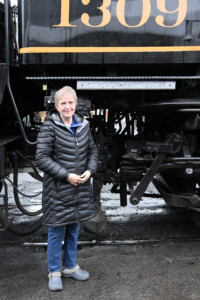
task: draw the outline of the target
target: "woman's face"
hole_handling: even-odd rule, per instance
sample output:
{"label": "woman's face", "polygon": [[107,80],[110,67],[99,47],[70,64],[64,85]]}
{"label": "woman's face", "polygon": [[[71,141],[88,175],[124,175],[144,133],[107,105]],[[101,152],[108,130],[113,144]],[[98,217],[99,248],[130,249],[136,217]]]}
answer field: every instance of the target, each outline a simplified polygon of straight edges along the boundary
{"label": "woman's face", "polygon": [[67,121],[68,120],[72,117],[75,112],[76,107],[76,103],[75,100],[73,96],[69,94],[65,94],[67,95],[63,95],[59,100],[56,108],[60,114],[61,118]]}

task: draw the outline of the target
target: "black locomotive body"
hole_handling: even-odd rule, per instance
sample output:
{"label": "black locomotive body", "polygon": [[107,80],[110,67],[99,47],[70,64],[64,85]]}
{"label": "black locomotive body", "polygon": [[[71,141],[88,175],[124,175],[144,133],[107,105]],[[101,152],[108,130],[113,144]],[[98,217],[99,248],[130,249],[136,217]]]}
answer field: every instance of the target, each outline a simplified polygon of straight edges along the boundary
{"label": "black locomotive body", "polygon": [[[200,120],[200,0],[96,0],[33,0],[29,1],[18,0],[18,8],[11,8],[6,0],[0,7],[0,25],[1,43],[0,58],[1,68],[0,91],[1,155],[0,172],[3,186],[5,182],[4,178],[8,175],[8,165],[17,172],[15,166],[28,161],[34,162],[35,142],[40,125],[37,118],[37,112],[52,108],[54,91],[65,85],[70,85],[78,91],[79,104],[78,110],[90,120],[92,131],[99,147],[99,168],[94,180],[95,199],[100,216],[96,220],[100,225],[86,224],[90,230],[101,230],[105,226],[99,205],[100,193],[103,184],[113,183],[112,192],[119,192],[121,205],[126,206],[128,193],[132,204],[138,204],[151,180],[168,205],[200,209],[200,140],[199,136]],[[10,229],[9,223],[2,210],[0,216],[2,221]],[[6,24],[2,21],[5,15]]]}

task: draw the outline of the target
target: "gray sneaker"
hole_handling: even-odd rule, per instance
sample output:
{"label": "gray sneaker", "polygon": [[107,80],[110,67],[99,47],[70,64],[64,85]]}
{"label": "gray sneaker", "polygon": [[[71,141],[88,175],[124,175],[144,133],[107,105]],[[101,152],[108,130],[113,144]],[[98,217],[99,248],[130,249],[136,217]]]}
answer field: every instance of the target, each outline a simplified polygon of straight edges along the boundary
{"label": "gray sneaker", "polygon": [[77,264],[73,269],[63,268],[64,269],[60,272],[62,272],[62,276],[66,278],[73,278],[77,280],[84,281],[88,279],[89,277],[89,273],[87,271],[80,269],[80,268]]}
{"label": "gray sneaker", "polygon": [[61,273],[59,272],[55,272],[53,273],[49,273],[49,278],[48,287],[50,291],[61,291],[63,288],[61,277]]}

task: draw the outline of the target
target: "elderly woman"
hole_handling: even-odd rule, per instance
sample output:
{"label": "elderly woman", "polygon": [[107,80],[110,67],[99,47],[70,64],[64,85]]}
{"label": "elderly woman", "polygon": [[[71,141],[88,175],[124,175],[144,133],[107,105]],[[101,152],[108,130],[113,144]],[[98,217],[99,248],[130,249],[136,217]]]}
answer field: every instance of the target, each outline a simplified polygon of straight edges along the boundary
{"label": "elderly woman", "polygon": [[[56,92],[55,97],[55,109],[48,114],[38,136],[36,157],[37,167],[44,172],[43,193],[43,224],[48,226],[48,248],[47,252],[49,272],[49,281],[48,286],[51,291],[57,291],[62,290],[61,274],[64,277],[71,277],[78,280],[87,280],[89,277],[89,273],[81,269],[76,263],[78,234],[80,222],[93,218],[96,214],[93,199],[92,187],[89,178],[97,171],[98,151],[91,134],[88,121],[75,113],[77,102],[76,92],[70,87],[66,86]],[[61,271],[61,261],[62,239],[64,235],[63,267]]]}

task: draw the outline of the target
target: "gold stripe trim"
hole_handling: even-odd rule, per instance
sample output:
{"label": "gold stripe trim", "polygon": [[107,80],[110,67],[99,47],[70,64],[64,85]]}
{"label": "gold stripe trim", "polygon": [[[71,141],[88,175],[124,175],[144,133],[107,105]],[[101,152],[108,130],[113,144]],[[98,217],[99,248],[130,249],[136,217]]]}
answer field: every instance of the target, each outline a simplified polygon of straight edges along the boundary
{"label": "gold stripe trim", "polygon": [[200,51],[200,46],[165,46],[161,47],[34,47],[20,48],[20,54],[29,53],[112,53],[110,52],[117,53],[127,53],[152,52],[179,52],[196,51]]}

